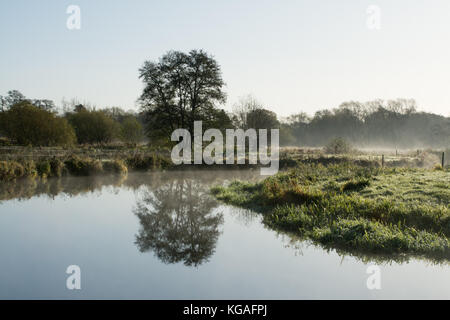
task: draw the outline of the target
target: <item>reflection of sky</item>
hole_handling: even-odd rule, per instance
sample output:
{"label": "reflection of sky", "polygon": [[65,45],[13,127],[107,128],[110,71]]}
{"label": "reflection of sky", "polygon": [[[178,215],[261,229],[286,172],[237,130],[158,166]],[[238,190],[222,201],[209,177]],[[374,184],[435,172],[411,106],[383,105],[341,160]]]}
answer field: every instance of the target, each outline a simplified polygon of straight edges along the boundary
{"label": "reflection of sky", "polygon": [[[218,228],[223,232],[218,240],[215,253],[208,262],[196,268],[185,266],[181,263],[168,265],[161,262],[151,253],[140,253],[134,243],[139,227],[138,218],[131,212],[140,194],[130,190],[120,189],[118,193],[108,186],[104,191],[72,197],[56,196],[53,201],[45,197],[38,197],[22,201],[5,201],[0,204],[0,298],[172,298],[179,299],[206,298],[263,299],[343,298],[450,298],[450,267],[427,266],[426,262],[411,262],[407,264],[381,266],[382,291],[369,291],[366,287],[366,265],[350,257],[342,258],[333,253],[329,254],[320,249],[304,246],[299,250],[285,245],[289,242],[262,226],[259,217],[239,216],[239,211],[226,206],[213,209],[224,213],[225,223]],[[67,265],[76,264],[81,267],[82,291],[69,291],[65,287]]]}
{"label": "reflection of sky", "polygon": [[[252,93],[274,111],[284,116],[294,112],[305,111],[312,113],[320,108],[335,107],[343,101],[354,100],[366,101],[378,98],[389,99],[398,97],[415,98],[424,109],[449,115],[450,95],[448,88],[449,63],[450,5],[449,0],[435,0],[430,3],[424,0],[371,0],[355,1],[315,0],[275,1],[262,0],[192,1],[112,1],[108,0],[46,1],[0,1],[0,38],[2,42],[0,57],[0,94],[5,94],[7,90],[16,89],[33,98],[48,98],[60,103],[61,97],[85,99],[100,107],[117,105],[132,109],[142,87],[137,71],[145,59],[156,59],[170,49],[186,51],[195,48],[202,48],[213,54],[221,64],[229,98],[228,108],[242,95]],[[81,7],[81,31],[66,30],[66,9],[72,3]],[[366,26],[368,6],[376,4],[381,9],[381,30],[372,32]]]}

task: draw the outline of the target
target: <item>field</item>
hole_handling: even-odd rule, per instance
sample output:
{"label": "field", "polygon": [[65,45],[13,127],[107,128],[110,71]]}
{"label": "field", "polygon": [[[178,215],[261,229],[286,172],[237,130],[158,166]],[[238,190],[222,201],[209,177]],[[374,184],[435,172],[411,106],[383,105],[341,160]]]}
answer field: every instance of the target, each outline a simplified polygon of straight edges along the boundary
{"label": "field", "polygon": [[383,168],[369,164],[361,165],[354,161],[342,161],[338,163],[303,162],[299,161],[295,167],[257,183],[235,181],[227,186],[218,186],[212,189],[212,193],[225,203],[253,210],[263,214],[263,220],[266,225],[277,230],[285,232],[329,249],[333,249],[365,259],[384,261],[402,261],[414,256],[437,262],[450,262],[450,170],[437,166],[433,169],[413,168]]}

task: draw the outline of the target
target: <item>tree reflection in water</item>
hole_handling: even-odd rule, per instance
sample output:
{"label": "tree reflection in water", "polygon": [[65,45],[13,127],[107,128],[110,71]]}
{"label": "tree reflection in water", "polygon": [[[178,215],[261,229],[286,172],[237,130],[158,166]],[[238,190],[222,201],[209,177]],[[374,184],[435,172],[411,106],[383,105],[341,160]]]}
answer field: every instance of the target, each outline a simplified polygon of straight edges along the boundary
{"label": "tree reflection in water", "polygon": [[109,188],[117,192],[121,189],[130,190],[138,194],[139,199],[133,211],[140,221],[140,229],[135,242],[141,252],[153,251],[159,259],[166,263],[173,263],[182,262],[188,266],[197,266],[207,261],[214,252],[217,240],[220,235],[219,227],[223,222],[223,215],[215,209],[219,206],[213,197],[208,194],[210,187],[237,179],[251,181],[260,179],[259,170],[226,170],[204,171],[137,172],[131,173],[126,176],[108,176],[68,177],[44,179],[28,179],[0,183],[0,202],[15,199],[24,200],[43,196],[53,199],[57,196],[62,197],[74,197],[96,192],[100,194]]}
{"label": "tree reflection in water", "polygon": [[219,205],[212,197],[207,194],[207,187],[196,179],[192,178],[179,178],[171,181],[151,191],[148,187],[143,191],[141,199],[137,203],[134,212],[139,219],[141,226],[135,242],[141,252],[152,251],[163,263],[175,263],[182,262],[187,266],[197,266],[207,261],[211,257],[215,250],[216,243],[220,234],[219,227],[223,222],[223,214],[214,210]]}

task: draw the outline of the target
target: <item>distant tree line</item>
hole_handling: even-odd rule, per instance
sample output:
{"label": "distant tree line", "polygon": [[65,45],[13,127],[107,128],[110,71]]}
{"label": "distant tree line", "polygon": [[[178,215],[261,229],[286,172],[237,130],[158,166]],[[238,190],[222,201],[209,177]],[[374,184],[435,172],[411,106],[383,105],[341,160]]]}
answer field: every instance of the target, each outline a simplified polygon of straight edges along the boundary
{"label": "distant tree line", "polygon": [[6,96],[0,96],[0,112],[5,111],[14,105],[23,101],[27,101],[35,106],[40,109],[50,111],[55,111],[55,105],[52,100],[44,99],[27,99],[22,93],[17,90],[9,90]]}
{"label": "distant tree line", "polygon": [[450,118],[435,114],[417,111],[416,101],[409,99],[397,99],[388,101],[376,100],[363,103],[354,101],[342,103],[338,108],[318,111],[312,118],[303,112],[290,116],[281,124],[282,132],[281,136],[283,145],[304,146],[325,146],[331,139],[340,137],[358,146],[365,146],[399,148],[428,147],[448,147],[450,143]]}
{"label": "distant tree line", "polygon": [[202,120],[207,123],[205,128],[210,127],[223,129],[228,128],[280,129],[280,144],[287,146],[323,146],[338,138],[357,146],[374,146],[398,148],[425,147],[447,147],[450,143],[450,119],[440,115],[417,111],[416,103],[413,99],[377,100],[362,103],[353,101],[342,103],[338,108],[321,110],[311,117],[302,111],[280,121],[274,112],[270,111],[254,98],[250,96],[242,98],[233,108],[231,114],[217,107],[227,101],[223,89],[224,84],[219,66],[213,57],[202,51],[194,50],[188,53],[170,51],[157,61],[146,61],[140,71],[140,76],[145,85],[143,93],[140,98],[141,107],[146,119],[146,131],[151,141],[170,141],[170,133],[177,128],[187,128],[192,133],[194,120]]}
{"label": "distant tree line", "polygon": [[234,106],[232,112],[227,112],[220,107],[227,101],[219,63],[212,56],[201,50],[193,50],[187,53],[171,50],[156,61],[145,61],[138,73],[144,84],[143,92],[139,98],[140,113],[128,112],[116,107],[98,110],[86,103],[80,103],[75,100],[63,103],[63,113],[58,115],[55,105],[51,100],[28,99],[17,90],[9,91],[6,96],[0,96],[0,134],[7,137],[17,144],[32,145],[107,144],[118,140],[135,145],[142,141],[144,133],[150,144],[159,146],[172,144],[171,135],[175,129],[186,128],[193,135],[194,121],[202,120],[204,129],[215,128],[223,130],[229,128],[280,129],[280,144],[286,146],[325,146],[331,141],[335,140],[359,146],[373,146],[399,148],[426,147],[448,147],[450,143],[450,118],[439,115],[417,111],[416,101],[410,99],[376,100],[362,103],[354,101],[342,103],[338,108],[319,110],[312,117],[302,111],[279,121],[275,113],[251,96],[243,97]]}
{"label": "distant tree line", "polygon": [[58,115],[56,108],[53,102],[49,100],[28,99],[17,90],[11,90],[5,97],[0,96],[1,105],[0,114],[0,134],[10,139],[12,144],[39,146],[70,146],[76,144],[105,144],[117,141],[121,141],[127,144],[135,145],[142,141],[143,133],[142,116],[132,112],[128,112],[116,107],[107,109],[97,110],[78,104],[73,105],[65,111],[62,115]]}

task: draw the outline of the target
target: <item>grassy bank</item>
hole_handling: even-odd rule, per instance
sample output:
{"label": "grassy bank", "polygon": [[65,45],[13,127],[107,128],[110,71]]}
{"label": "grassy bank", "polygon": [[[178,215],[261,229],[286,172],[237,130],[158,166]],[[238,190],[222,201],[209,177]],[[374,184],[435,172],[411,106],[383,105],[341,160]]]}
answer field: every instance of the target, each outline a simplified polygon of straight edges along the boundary
{"label": "grassy bank", "polygon": [[79,176],[87,176],[107,174],[113,174],[124,175],[130,170],[140,170],[163,169],[170,166],[169,160],[163,157],[156,155],[150,155],[146,156],[140,155],[136,155],[121,159],[105,159],[101,160],[95,158],[72,156],[60,159],[56,158],[36,160],[28,160],[20,159],[16,160],[0,161],[0,181],[8,181],[23,178],[34,178],[39,177],[43,178],[54,177],[59,177],[68,175]]}
{"label": "grassy bank", "polygon": [[411,256],[422,257],[450,261],[450,171],[437,168],[437,170],[394,168],[381,168],[373,166],[363,166],[348,162],[339,164],[301,163],[295,168],[268,178],[258,183],[234,182],[226,187],[214,187],[211,192],[218,198],[229,204],[254,210],[264,214],[263,223],[274,229],[290,233],[324,247],[331,248],[362,257],[401,260]]}
{"label": "grassy bank", "polygon": [[39,177],[57,177],[69,175],[78,176],[88,176],[110,174],[115,174],[122,175],[131,170],[147,170],[165,168],[169,165],[170,159],[167,158],[167,152],[159,152],[154,148],[145,147],[131,148],[120,146],[81,146],[74,148],[52,147],[6,147],[0,148],[0,181],[5,181],[18,179],[28,177],[32,178]]}
{"label": "grassy bank", "polygon": [[[93,155],[81,157],[77,155],[64,156],[60,157],[36,157],[36,160],[28,158],[15,158],[15,160],[0,160],[0,181],[9,181],[24,178],[42,178],[68,176],[91,176],[107,174],[117,174],[122,175],[130,171],[178,170],[217,170],[258,169],[258,166],[247,164],[241,164],[229,165],[225,164],[217,165],[209,165],[205,164],[197,165],[174,165],[169,157],[155,153],[148,154],[144,153],[138,153],[120,157],[120,153],[113,159],[98,157]],[[292,164],[284,163],[285,167]]]}
{"label": "grassy bank", "polygon": [[38,177],[42,178],[55,177],[59,177],[67,175],[81,176],[85,176],[101,174],[126,174],[128,170],[124,162],[120,160],[109,160],[101,161],[96,159],[86,158],[71,157],[65,160],[53,159],[36,161],[32,160],[16,161],[0,161],[0,181],[8,181],[23,178],[34,178]]}
{"label": "grassy bank", "polygon": [[[28,177],[58,177],[66,175],[85,176],[104,174],[124,174],[128,171],[141,171],[167,169],[173,170],[196,169],[217,170],[258,169],[259,165],[250,165],[247,158],[246,164],[222,165],[183,165],[175,166],[170,159],[170,150],[166,148],[160,148],[148,146],[141,146],[133,148],[124,146],[94,146],[88,145],[74,148],[52,147],[0,147],[0,182]],[[381,167],[382,163],[386,167],[430,167],[440,162],[439,158],[428,152],[421,152],[418,157],[413,157],[409,154],[398,156],[386,156],[382,162],[382,156],[370,154],[348,154],[336,155],[324,154],[320,149],[281,148],[279,166],[282,170],[305,164],[312,165],[319,164],[327,166],[350,163],[363,167]]]}

